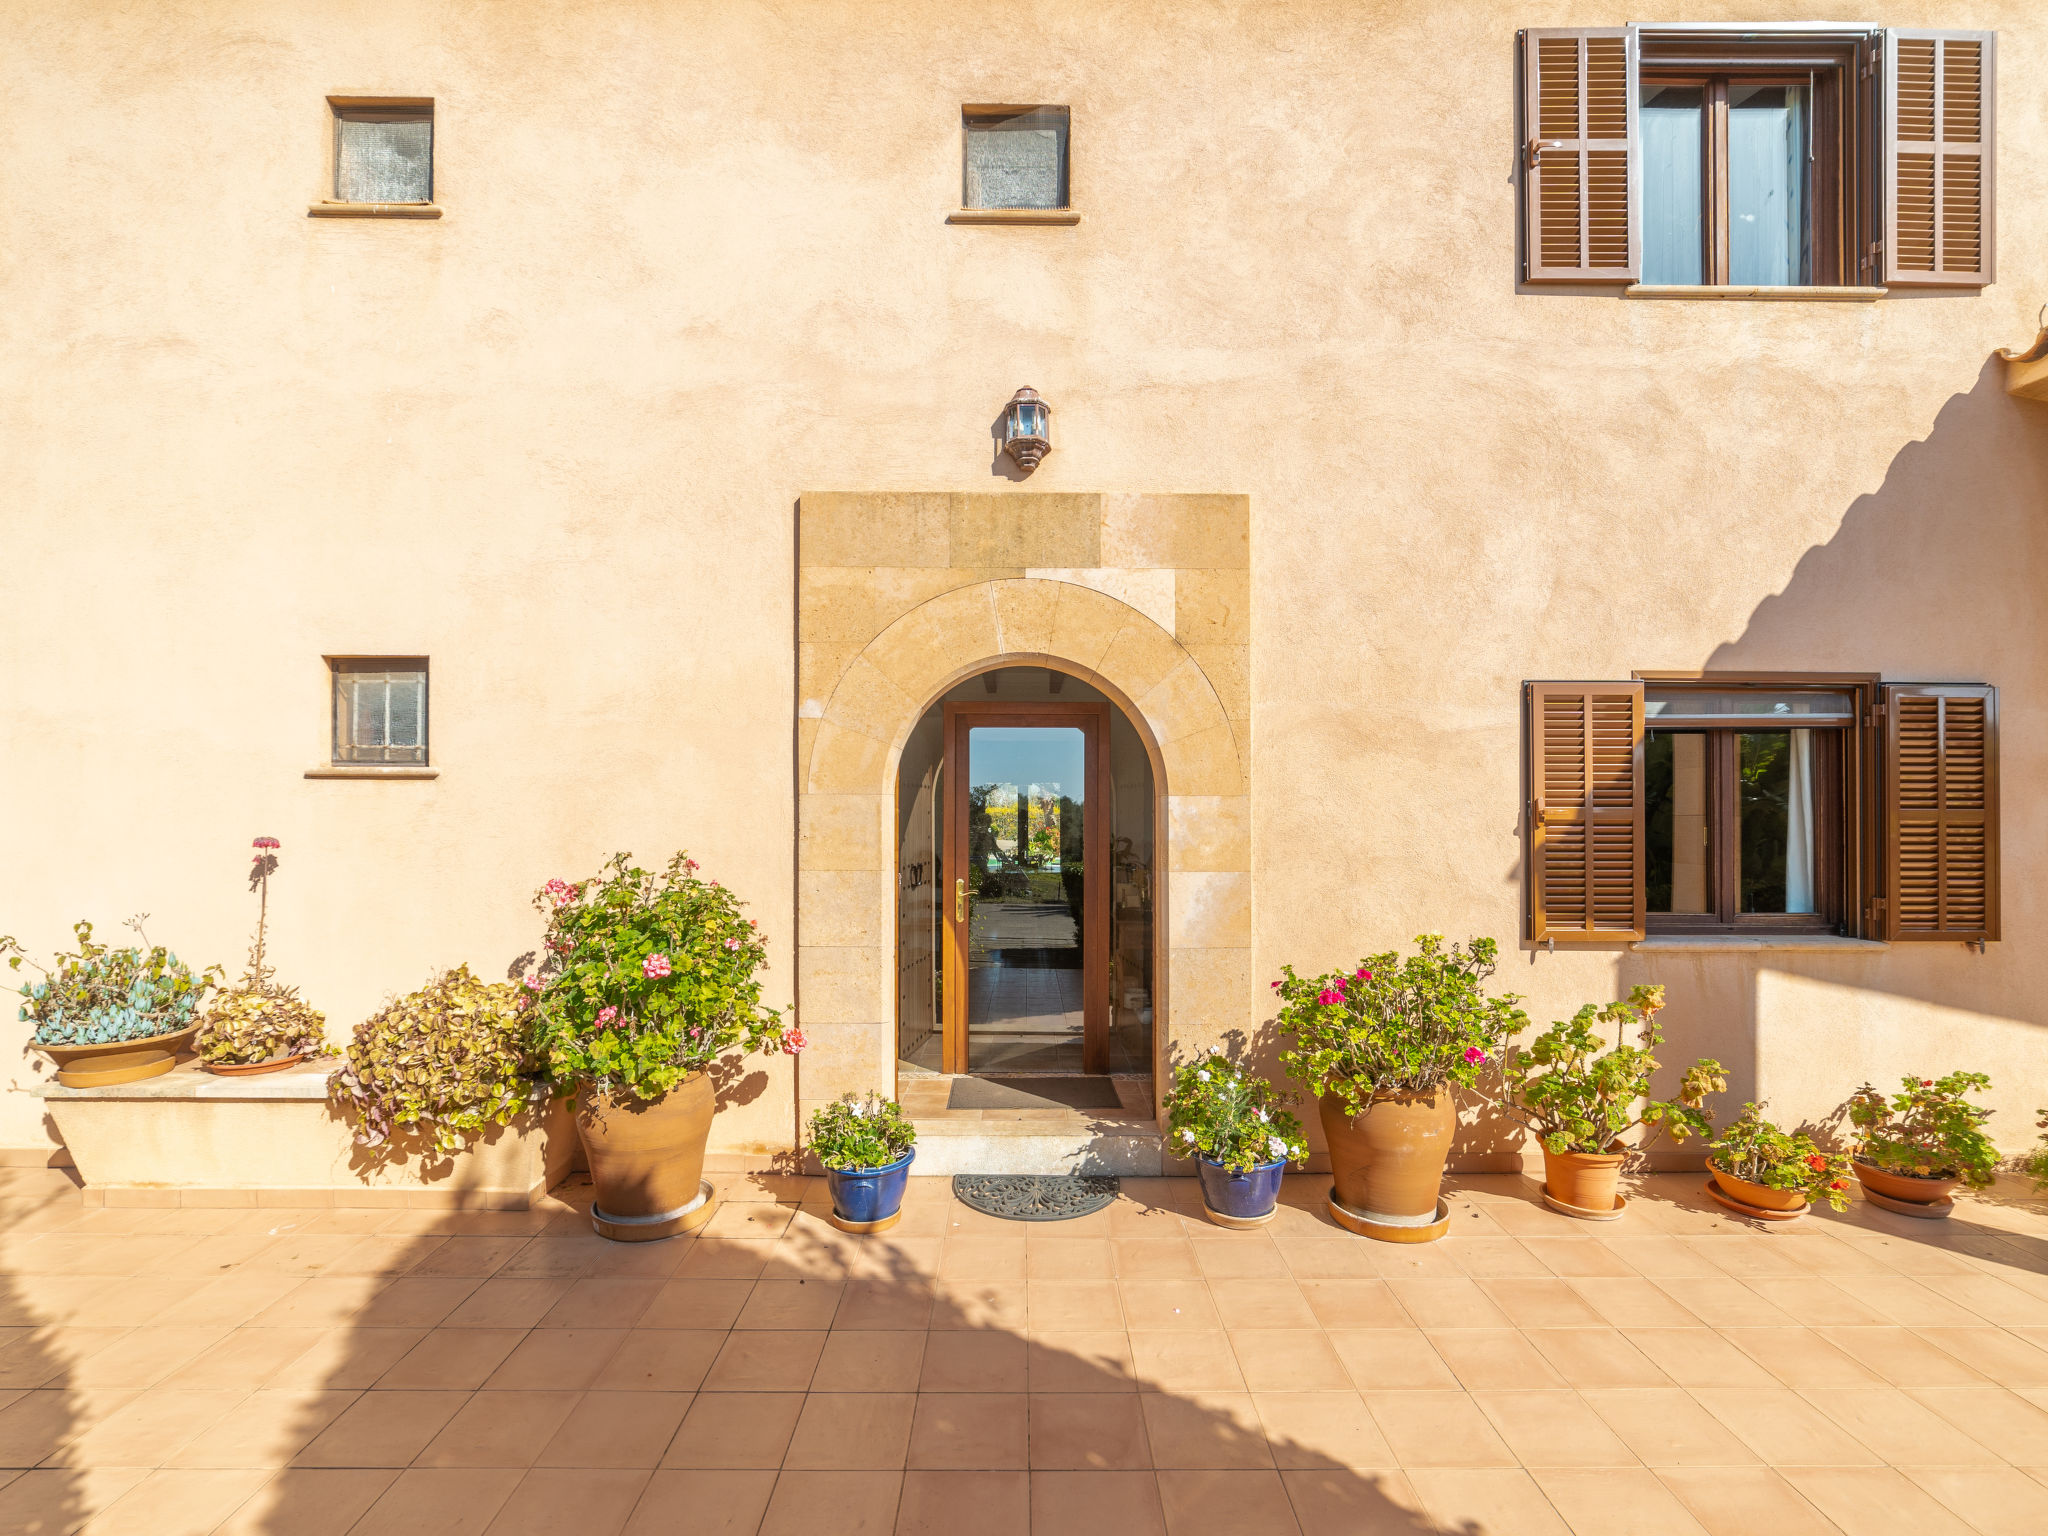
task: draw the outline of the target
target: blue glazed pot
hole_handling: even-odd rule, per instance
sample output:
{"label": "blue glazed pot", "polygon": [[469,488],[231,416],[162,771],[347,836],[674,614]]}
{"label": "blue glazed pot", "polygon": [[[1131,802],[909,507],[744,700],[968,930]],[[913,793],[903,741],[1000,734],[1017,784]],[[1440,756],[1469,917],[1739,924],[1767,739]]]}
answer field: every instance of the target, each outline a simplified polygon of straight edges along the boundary
{"label": "blue glazed pot", "polygon": [[1203,1159],[1198,1163],[1205,1207],[1216,1214],[1240,1220],[1258,1219],[1270,1215],[1275,1208],[1286,1164],[1284,1160],[1263,1164],[1241,1173],[1229,1172],[1222,1164]]}
{"label": "blue glazed pot", "polygon": [[835,1214],[843,1221],[861,1223],[880,1221],[894,1215],[900,1210],[915,1152],[914,1148],[900,1160],[884,1167],[864,1169],[826,1169],[826,1176]]}

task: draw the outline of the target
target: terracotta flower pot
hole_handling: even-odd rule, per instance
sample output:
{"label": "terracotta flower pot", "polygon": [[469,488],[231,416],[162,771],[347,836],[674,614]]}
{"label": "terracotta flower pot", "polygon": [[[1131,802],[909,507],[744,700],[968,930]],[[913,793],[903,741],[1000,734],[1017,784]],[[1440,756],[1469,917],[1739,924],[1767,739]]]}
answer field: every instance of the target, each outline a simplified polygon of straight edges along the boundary
{"label": "terracotta flower pot", "polygon": [[715,1095],[708,1076],[699,1071],[653,1101],[598,1093],[587,1084],[578,1086],[576,1117],[596,1191],[594,1219],[608,1236],[607,1225],[641,1228],[651,1236],[667,1236],[680,1229],[702,1194],[705,1149],[715,1109]]}
{"label": "terracotta flower pot", "polygon": [[255,1063],[201,1063],[202,1070],[218,1075],[231,1076],[249,1076],[264,1075],[283,1070],[307,1060],[307,1053],[302,1052]]}
{"label": "terracotta flower pot", "polygon": [[1390,1218],[1397,1223],[1413,1224],[1429,1220],[1437,1209],[1442,1179],[1457,1121],[1453,1091],[1447,1083],[1427,1093],[1403,1092],[1374,1095],[1360,1114],[1350,1116],[1339,1098],[1328,1094],[1319,1101],[1319,1111],[1331,1157],[1336,1199],[1351,1210],[1372,1219]]}
{"label": "terracotta flower pot", "polygon": [[58,1069],[57,1080],[61,1085],[77,1089],[125,1084],[165,1074],[174,1068],[179,1051],[186,1049],[199,1026],[195,1023],[177,1031],[137,1039],[93,1045],[36,1044],[33,1048],[50,1058]]}
{"label": "terracotta flower pot", "polygon": [[1777,1189],[1742,1179],[1728,1172],[1709,1160],[1708,1167],[1720,1189],[1737,1202],[1763,1210],[1791,1212],[1804,1209],[1810,1203],[1800,1191]]}
{"label": "terracotta flower pot", "polygon": [[1937,1203],[1948,1197],[1960,1182],[1958,1176],[1926,1177],[1886,1171],[1857,1157],[1851,1159],[1856,1176],[1866,1190],[1896,1200],[1925,1205]]}
{"label": "terracotta flower pot", "polygon": [[1619,1173],[1627,1154],[1623,1151],[1598,1154],[1575,1152],[1555,1153],[1546,1146],[1542,1148],[1545,1170],[1545,1188],[1554,1201],[1584,1211],[1612,1211],[1616,1208]]}

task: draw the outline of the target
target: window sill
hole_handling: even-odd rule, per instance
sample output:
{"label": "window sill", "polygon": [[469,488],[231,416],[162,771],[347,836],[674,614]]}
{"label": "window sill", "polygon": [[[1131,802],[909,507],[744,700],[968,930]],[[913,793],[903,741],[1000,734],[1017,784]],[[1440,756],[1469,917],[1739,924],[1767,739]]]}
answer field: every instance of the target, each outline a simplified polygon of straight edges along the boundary
{"label": "window sill", "polygon": [[1759,936],[1717,935],[1661,935],[1634,942],[1631,950],[1672,953],[1722,951],[1798,951],[1874,953],[1888,951],[1891,946],[1886,942],[1823,934]]}
{"label": "window sill", "polygon": [[946,222],[950,224],[973,225],[1077,225],[1081,220],[1081,214],[1073,209],[997,209],[963,208],[948,214]]}
{"label": "window sill", "polygon": [[1873,302],[1886,296],[1888,290],[1881,287],[1798,286],[1654,285],[1637,283],[1623,289],[1624,297],[1643,299],[1750,300],[1789,302]]}
{"label": "window sill", "polygon": [[440,219],[443,211],[439,205],[432,203],[389,204],[385,203],[358,203],[327,200],[309,205],[308,217],[410,219]]}
{"label": "window sill", "polygon": [[304,777],[308,779],[406,780],[431,780],[438,777],[438,767],[424,765],[331,764],[305,770]]}

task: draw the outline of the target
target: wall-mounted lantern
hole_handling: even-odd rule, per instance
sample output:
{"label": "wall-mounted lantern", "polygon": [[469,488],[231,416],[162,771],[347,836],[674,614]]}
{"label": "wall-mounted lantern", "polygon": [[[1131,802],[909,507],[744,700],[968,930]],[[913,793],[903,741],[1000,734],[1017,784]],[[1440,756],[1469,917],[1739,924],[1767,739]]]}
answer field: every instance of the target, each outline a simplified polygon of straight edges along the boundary
{"label": "wall-mounted lantern", "polygon": [[1050,450],[1050,406],[1029,386],[1016,391],[1006,408],[1003,420],[1002,448],[1025,474],[1031,473]]}

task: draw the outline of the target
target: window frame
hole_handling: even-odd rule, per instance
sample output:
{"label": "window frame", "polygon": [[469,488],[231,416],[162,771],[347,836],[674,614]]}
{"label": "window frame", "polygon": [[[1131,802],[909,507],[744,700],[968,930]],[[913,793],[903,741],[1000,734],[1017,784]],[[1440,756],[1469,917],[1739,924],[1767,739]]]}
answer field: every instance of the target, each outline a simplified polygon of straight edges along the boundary
{"label": "window frame", "polygon": [[[430,704],[431,672],[428,656],[328,656],[330,708],[330,765],[336,768],[421,767],[431,766]],[[344,720],[353,718],[354,692],[346,680],[372,674],[416,673],[420,679],[419,740],[415,747],[364,748],[344,739],[352,733],[344,728]],[[394,750],[417,754],[405,757],[392,757]],[[358,755],[372,752],[379,756]]]}
{"label": "window frame", "polygon": [[1873,916],[1870,903],[1882,818],[1876,707],[1882,682],[1877,674],[1726,671],[1635,671],[1630,675],[1650,692],[1813,691],[1844,694],[1852,712],[1846,724],[1810,726],[1832,740],[1825,769],[1826,798],[1816,795],[1816,914],[1741,913],[1736,878],[1734,738],[1748,731],[1783,728],[1782,717],[1662,716],[1644,719],[1644,745],[1654,731],[1698,730],[1708,734],[1708,816],[1710,899],[1715,910],[1700,914],[1644,911],[1645,937],[1790,937],[1828,935],[1863,937]]}
{"label": "window frame", "polygon": [[[1072,107],[1053,103],[1026,104],[963,104],[961,110],[959,207],[962,214],[1023,219],[1071,214],[1074,206],[1072,179]],[[1059,202],[1053,207],[985,205],[968,201],[971,181],[970,146],[975,131],[1001,131],[997,123],[1041,113],[1059,115],[1058,154]]]}
{"label": "window frame", "polygon": [[[437,176],[438,122],[433,98],[371,97],[331,97],[327,98],[331,118],[329,183],[331,200],[343,206],[425,208],[434,206]],[[343,122],[425,122],[428,126],[427,183],[425,197],[397,202],[365,202],[345,197],[341,187]]]}

